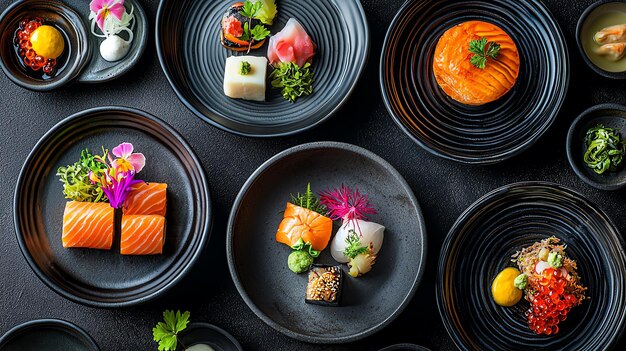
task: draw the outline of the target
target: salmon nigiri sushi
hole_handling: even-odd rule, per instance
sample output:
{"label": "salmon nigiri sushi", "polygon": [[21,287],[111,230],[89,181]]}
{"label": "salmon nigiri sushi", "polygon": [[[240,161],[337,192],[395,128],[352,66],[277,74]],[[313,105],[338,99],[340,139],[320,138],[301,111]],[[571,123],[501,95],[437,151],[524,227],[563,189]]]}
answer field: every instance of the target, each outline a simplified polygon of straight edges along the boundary
{"label": "salmon nigiri sushi", "polygon": [[276,235],[276,240],[291,247],[297,245],[300,239],[305,243],[310,245],[313,250],[320,251],[324,250],[329,243],[332,232],[332,226],[333,224],[331,219],[317,212],[293,204],[288,202],[285,210],[283,219],[279,225]]}
{"label": "salmon nigiri sushi", "polygon": [[156,215],[165,216],[167,204],[167,184],[151,182],[142,182],[132,186],[131,190],[128,195],[124,204],[123,209],[124,215]]}
{"label": "salmon nigiri sushi", "polygon": [[165,236],[165,217],[158,215],[125,215],[122,217],[121,234],[121,254],[126,255],[147,255],[162,254]]}
{"label": "salmon nigiri sushi", "polygon": [[112,245],[114,234],[114,209],[107,203],[98,203],[71,201],[66,204],[63,219],[63,226],[62,239],[63,247],[103,249],[110,249]]}

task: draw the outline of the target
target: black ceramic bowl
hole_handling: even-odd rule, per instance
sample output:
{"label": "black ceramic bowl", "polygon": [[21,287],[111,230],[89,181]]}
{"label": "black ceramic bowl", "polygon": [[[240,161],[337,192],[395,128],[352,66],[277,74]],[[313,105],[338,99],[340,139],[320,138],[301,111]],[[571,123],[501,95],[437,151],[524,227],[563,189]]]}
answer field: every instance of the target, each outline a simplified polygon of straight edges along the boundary
{"label": "black ceramic bowl", "polygon": [[623,163],[615,172],[606,172],[601,175],[596,173],[585,164],[584,157],[587,148],[584,141],[586,133],[589,129],[599,124],[613,128],[621,133],[622,138],[626,138],[626,106],[615,104],[601,104],[589,108],[578,116],[571,126],[568,132],[566,142],[566,147],[568,160],[572,168],[578,177],[588,184],[596,188],[603,190],[616,190],[626,186],[626,168]]}
{"label": "black ceramic bowl", "polygon": [[[179,134],[161,120],[139,110],[119,107],[101,107],[80,112],[60,122],[41,138],[26,160],[19,177],[14,200],[14,219],[18,243],[25,258],[38,277],[55,292],[73,301],[96,307],[120,307],[138,304],[154,299],[172,287],[187,273],[202,251],[209,239],[212,215],[208,185],[202,166],[189,146]],[[64,199],[62,184],[56,174],[58,168],[78,161],[82,149],[88,148],[94,152],[104,146],[110,150],[122,142],[132,142],[136,151],[146,155],[146,165],[137,178],[144,180],[168,183],[165,245],[162,255],[144,256],[124,256],[119,253],[119,234],[115,239],[111,250],[67,249],[62,247],[61,239],[64,207],[68,200]]]}
{"label": "black ceramic bowl", "polygon": [[[607,0],[600,0],[587,8],[578,20],[576,31],[576,39],[579,50],[584,60],[591,69],[603,77],[614,79],[626,79],[626,64],[624,64],[624,70],[618,71],[607,69],[610,67],[600,67],[595,61],[602,62],[601,58],[592,51],[596,46],[583,40],[588,36],[594,37],[595,32],[607,26],[626,23],[626,5],[623,1]],[[624,13],[623,17],[624,21],[610,22],[611,23],[596,22],[598,18],[612,12]]]}
{"label": "black ceramic bowl", "polygon": [[[622,334],[626,317],[626,297],[624,289],[626,282],[626,258],[623,241],[619,232],[604,213],[580,194],[559,185],[541,182],[529,182],[509,185],[492,191],[473,204],[460,216],[446,237],[440,255],[436,296],[440,313],[448,333],[459,348],[466,350],[560,350],[597,351],[610,349]],[[491,282],[501,270],[511,265],[511,255],[525,247],[550,236],[556,236],[566,245],[568,255],[576,261],[582,282],[588,288],[586,295],[590,298],[571,310],[566,320],[559,325],[560,333],[550,336],[539,336],[529,329],[524,313],[530,306],[524,299],[513,307],[503,307],[496,305],[491,296]]]}
{"label": "black ceramic bowl", "polygon": [[[465,1],[445,0],[441,1],[409,0],[400,9],[387,33],[381,57],[380,70],[381,89],[386,106],[394,120],[407,135],[423,148],[436,155],[463,163],[478,164],[495,163],[511,157],[530,147],[552,124],[561,107],[566,94],[569,80],[569,62],[566,45],[559,26],[544,5],[539,0],[491,0]],[[521,62],[519,76],[515,85],[507,94],[496,101],[482,106],[470,106],[461,104],[448,97],[438,85],[433,72],[433,60],[436,44],[445,31],[456,25],[471,20],[478,20],[493,23],[501,28],[513,38],[519,51]]]}
{"label": "black ceramic bowl", "polygon": [[386,347],[379,350],[380,351],[430,351],[430,350],[421,346],[413,344],[408,344],[404,343],[406,344],[397,344]]}
{"label": "black ceramic bowl", "polygon": [[[76,78],[88,62],[91,54],[87,30],[78,13],[64,3],[56,0],[20,0],[8,7],[0,16],[0,66],[11,81],[20,86],[35,91],[49,91],[64,85]],[[40,16],[48,24],[52,24],[64,34],[65,44],[65,52],[59,59],[58,73],[52,79],[36,79],[29,75],[27,69],[19,60],[14,43],[14,35],[19,26],[20,22],[24,17]]]}
{"label": "black ceramic bowl", "polygon": [[[231,275],[239,292],[248,306],[267,324],[286,335],[304,341],[318,343],[343,343],[363,338],[381,329],[398,316],[410,300],[418,286],[424,270],[426,243],[425,227],[419,206],[411,190],[398,172],[384,160],[368,151],[352,145],[332,142],[318,142],[298,146],[279,153],[257,169],[243,186],[235,201],[230,215],[227,233],[227,256]],[[307,274],[297,275],[289,270],[286,260],[292,249],[275,241],[275,234],[291,194],[302,193],[310,181],[314,193],[344,184],[367,195],[378,212],[370,219],[385,226],[384,242],[373,269],[363,277],[353,278],[344,273],[342,307],[333,307],[305,304]],[[316,263],[336,265],[327,248],[321,254]]]}
{"label": "black ceramic bowl", "polygon": [[204,344],[210,346],[216,351],[243,351],[243,349],[237,340],[231,335],[219,327],[205,323],[191,323],[179,336],[179,350],[184,351],[182,344],[187,348],[197,344]]}
{"label": "black ceramic bowl", "polygon": [[[358,0],[285,0],[277,1],[278,15],[270,29],[273,34],[281,30],[290,17],[296,18],[303,26],[317,46],[312,68],[315,74],[314,91],[310,96],[299,99],[296,103],[290,103],[281,96],[279,91],[267,83],[266,101],[261,103],[229,98],[224,95],[223,88],[225,61],[227,57],[239,54],[224,48],[220,43],[220,21],[225,12],[236,0],[161,0],[156,20],[156,42],[159,59],[166,76],[180,100],[201,119],[215,126],[237,134],[258,137],[267,137],[292,134],[311,128],[332,116],[347,100],[354,88],[365,66],[369,50],[369,31],[363,8]],[[260,49],[251,51],[250,55],[266,56],[267,43]]]}
{"label": "black ceramic bowl", "polygon": [[38,351],[42,350],[51,351],[99,351],[100,349],[93,339],[81,328],[69,322],[56,319],[43,319],[26,322],[15,327],[10,330],[0,338],[0,351]]}

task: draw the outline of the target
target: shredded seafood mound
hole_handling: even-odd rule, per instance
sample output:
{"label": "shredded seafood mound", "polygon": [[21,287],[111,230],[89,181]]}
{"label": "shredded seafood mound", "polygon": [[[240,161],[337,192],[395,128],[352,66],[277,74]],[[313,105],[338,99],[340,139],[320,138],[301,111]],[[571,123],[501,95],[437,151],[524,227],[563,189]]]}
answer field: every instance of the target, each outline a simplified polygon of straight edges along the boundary
{"label": "shredded seafood mound", "polygon": [[536,268],[538,263],[542,261],[546,261],[550,253],[555,253],[561,256],[562,267],[567,271],[566,277],[567,283],[564,291],[575,296],[578,301],[577,305],[581,304],[586,298],[585,295],[586,288],[581,284],[579,275],[576,273],[577,267],[576,262],[568,257],[565,252],[566,246],[560,243],[560,240],[554,236],[543,240],[521,250],[512,255],[512,262],[516,263],[520,271],[528,276],[528,286],[525,290],[525,299],[531,303],[537,292],[537,288],[542,282],[543,276],[537,272]]}

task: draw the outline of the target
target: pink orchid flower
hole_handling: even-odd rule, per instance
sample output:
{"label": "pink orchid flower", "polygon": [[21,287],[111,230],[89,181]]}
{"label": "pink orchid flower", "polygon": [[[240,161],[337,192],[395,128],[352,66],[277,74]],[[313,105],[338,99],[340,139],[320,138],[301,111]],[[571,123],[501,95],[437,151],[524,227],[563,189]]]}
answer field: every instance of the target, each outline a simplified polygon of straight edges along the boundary
{"label": "pink orchid flower", "polygon": [[122,143],[113,149],[112,152],[114,156],[118,157],[117,159],[113,160],[109,154],[110,163],[112,168],[115,169],[116,173],[132,171],[135,174],[139,173],[145,165],[145,156],[140,153],[133,153],[134,148],[131,143]]}
{"label": "pink orchid flower", "polygon": [[104,30],[104,23],[108,16],[112,15],[119,20],[121,20],[124,13],[125,13],[124,0],[92,0],[90,4],[90,10],[96,14],[96,20],[98,25],[101,30]]}

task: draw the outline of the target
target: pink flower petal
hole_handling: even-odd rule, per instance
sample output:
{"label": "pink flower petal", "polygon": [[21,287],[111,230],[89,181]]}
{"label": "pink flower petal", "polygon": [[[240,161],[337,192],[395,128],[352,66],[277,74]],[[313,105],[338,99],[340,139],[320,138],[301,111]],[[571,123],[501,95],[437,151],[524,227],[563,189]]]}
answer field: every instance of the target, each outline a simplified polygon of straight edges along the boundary
{"label": "pink flower petal", "polygon": [[106,10],[100,10],[97,14],[96,21],[98,25],[99,28],[103,31],[104,31],[104,22],[106,18]]}
{"label": "pink flower petal", "polygon": [[92,0],[90,4],[90,10],[95,13],[99,12],[104,6],[106,4],[107,0]]}
{"label": "pink flower petal", "polygon": [[109,7],[110,12],[113,16],[119,20],[121,20],[123,15],[125,11],[125,8],[123,4],[121,3],[116,3]]}
{"label": "pink flower petal", "polygon": [[137,173],[141,172],[141,171],[145,165],[145,157],[143,154],[139,153],[131,154],[127,159],[133,167],[136,174]]}
{"label": "pink flower petal", "polygon": [[134,149],[133,145],[130,143],[121,143],[121,144],[114,148],[113,148],[112,152],[116,157],[123,158],[127,158],[132,155],[132,153]]}

